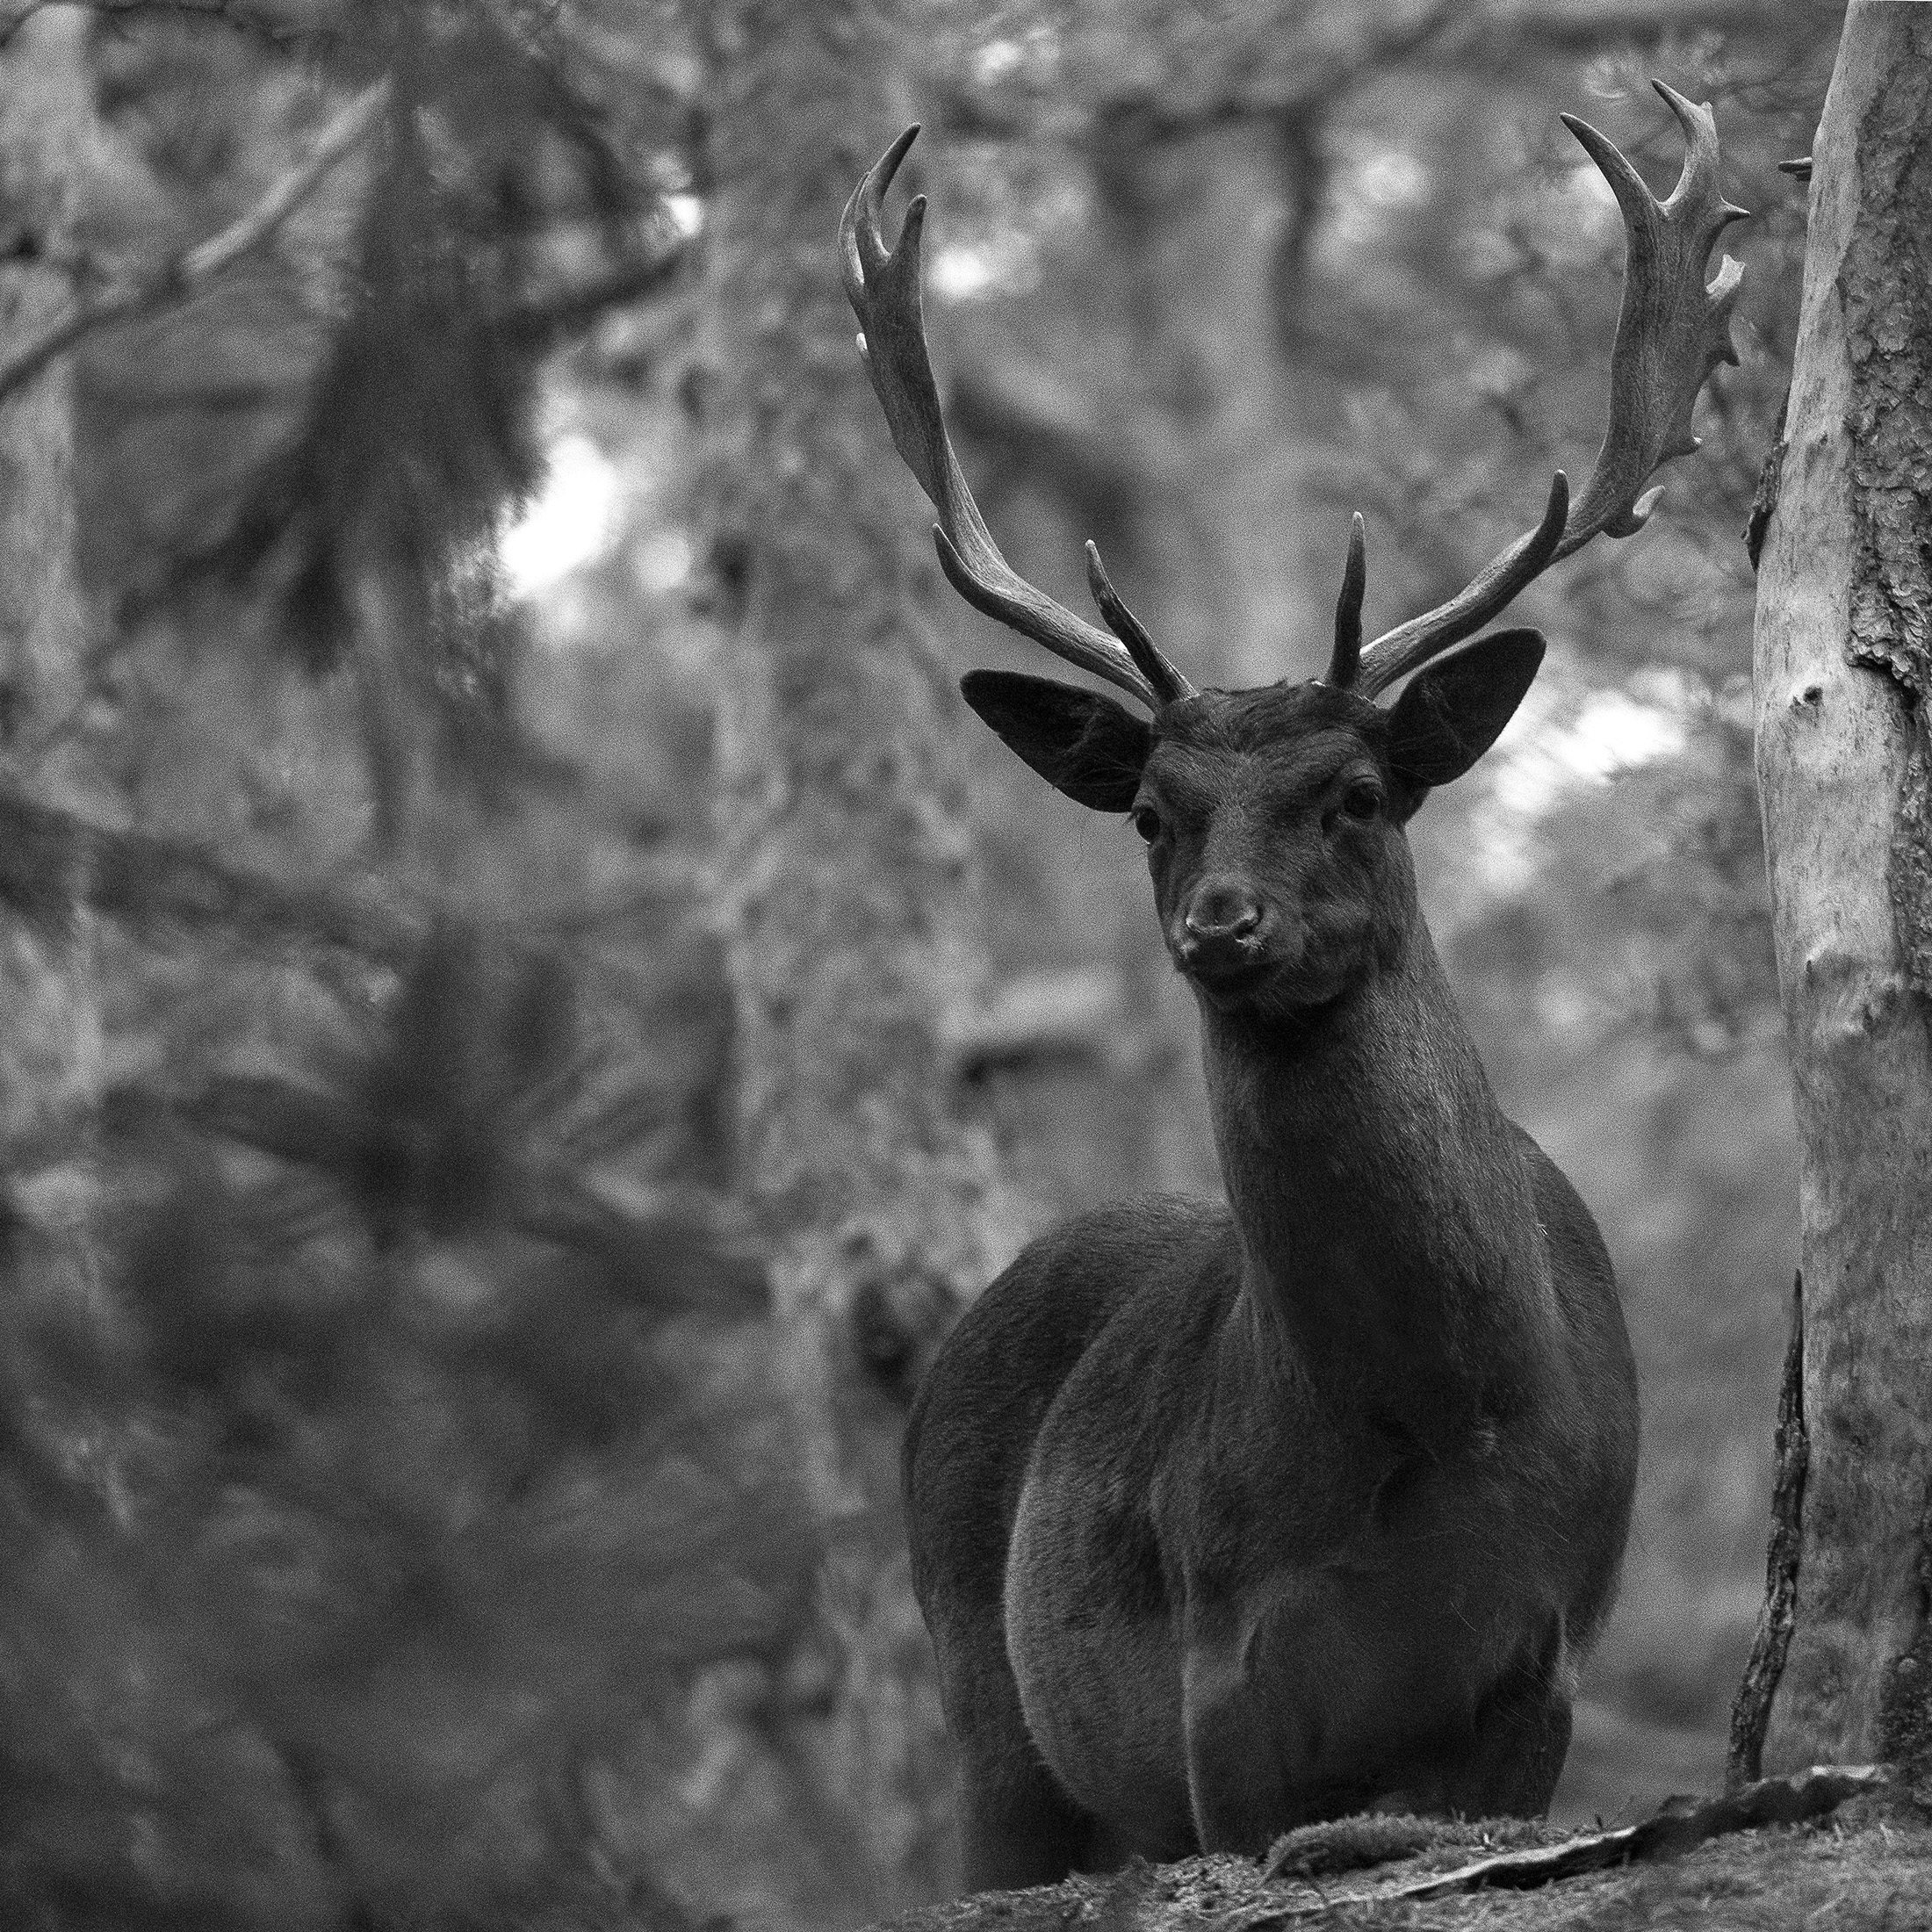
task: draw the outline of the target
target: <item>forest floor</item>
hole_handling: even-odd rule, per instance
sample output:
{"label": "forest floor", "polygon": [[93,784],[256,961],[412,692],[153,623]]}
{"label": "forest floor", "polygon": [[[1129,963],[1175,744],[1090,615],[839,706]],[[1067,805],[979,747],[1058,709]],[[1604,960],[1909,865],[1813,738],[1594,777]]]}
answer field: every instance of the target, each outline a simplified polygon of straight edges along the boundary
{"label": "forest floor", "polygon": [[1478,1927],[1505,1932],[1625,1932],[1625,1928],[1697,1928],[1698,1932],[1924,1932],[1932,1928],[1932,1825],[1864,1799],[1818,1826],[1758,1828],[1714,1839],[1667,1861],[1635,1864],[1524,1890],[1484,1890],[1427,1900],[1392,1896],[1401,1886],[1509,1847],[1563,1843],[1565,1833],[1500,1821],[1486,1826],[1409,1820],[1345,1820],[1313,1842],[1298,1873],[1265,1878],[1260,1864],[1223,1855],[1162,1866],[1137,1865],[1110,1878],[1076,1878],[1056,1886],[980,1895],[907,1913],[874,1929],[878,1932],[1272,1932],[1307,1926],[1433,1932]]}

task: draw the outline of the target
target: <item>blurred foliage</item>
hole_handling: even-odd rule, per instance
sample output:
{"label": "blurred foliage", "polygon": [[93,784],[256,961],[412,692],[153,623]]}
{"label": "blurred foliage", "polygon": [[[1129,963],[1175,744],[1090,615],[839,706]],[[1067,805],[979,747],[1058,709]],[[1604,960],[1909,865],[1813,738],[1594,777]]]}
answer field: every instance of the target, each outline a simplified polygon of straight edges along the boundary
{"label": "blurred foliage", "polygon": [[[541,474],[534,390],[544,354],[605,311],[675,278],[683,252],[663,198],[689,174],[690,105],[663,77],[646,18],[616,32],[595,7],[570,10],[501,0],[339,0],[337,4],[240,11],[258,31],[218,32],[179,16],[104,28],[100,102],[118,160],[93,214],[100,246],[153,253],[160,239],[207,233],[289,161],[340,86],[386,77],[390,102],[363,163],[283,231],[272,256],[90,360],[83,388],[106,523],[90,547],[100,585],[131,616],[173,606],[209,581],[245,593],[267,642],[319,674],[343,664],[354,670],[379,831],[393,840],[408,805],[409,758],[428,744],[438,774],[498,795],[526,761],[509,702],[523,640],[494,562],[497,530]],[[144,489],[156,471],[194,477],[186,492]]]}
{"label": "blurred foliage", "polygon": [[385,125],[255,256],[159,317],[83,342],[76,384],[83,564],[97,612],[83,701],[61,733],[80,747],[39,799],[15,797],[10,945],[85,937],[95,1084],[7,1148],[6,1295],[0,1299],[0,1512],[11,1559],[0,1588],[0,1918],[22,1927],[688,1924],[686,1908],[621,1827],[628,1779],[670,1790],[711,1741],[688,1724],[692,1693],[719,1672],[764,1680],[799,1647],[819,1552],[763,1330],[764,1272],[720,1199],[723,1013],[710,948],[649,794],[677,771],[588,773],[516,694],[526,636],[495,566],[497,537],[541,472],[541,371],[613,306],[677,288],[684,247],[663,200],[688,175],[689,61],[639,9],[559,10],[480,1],[407,7],[351,0],[339,6],[122,10],[94,30],[99,137],[78,185],[92,273],[129,274],[229,222],[289,169],[350,90],[390,79]]}
{"label": "blurred foliage", "polygon": [[104,1276],[82,1294],[17,1251],[0,1342],[10,1391],[4,1511],[14,1561],[0,1593],[6,1723],[0,1758],[10,1923],[336,1923],[349,1903],[381,1922],[583,1879],[590,1765],[629,1751],[703,1665],[784,1651],[805,1614],[818,1543],[769,1414],[754,1330],[763,1277],[693,1201],[643,1187],[635,1153],[663,1112],[651,1076],[583,1016],[568,958],[443,928],[364,1009],[279,1033],[273,1074],[235,1072],[175,1095],[150,1074],[109,1094],[94,1160],[114,1177]]}

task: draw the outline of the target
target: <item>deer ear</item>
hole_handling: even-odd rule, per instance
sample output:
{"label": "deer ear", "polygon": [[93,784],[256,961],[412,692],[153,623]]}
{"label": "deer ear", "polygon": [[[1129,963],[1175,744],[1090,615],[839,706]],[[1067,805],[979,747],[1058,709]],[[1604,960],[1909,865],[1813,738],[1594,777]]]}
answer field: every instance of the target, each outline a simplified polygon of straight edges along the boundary
{"label": "deer ear", "polygon": [[1018,756],[1070,798],[1098,811],[1124,811],[1133,804],[1153,738],[1149,725],[1106,696],[1061,682],[1019,674],[977,670],[965,675],[961,687],[968,703]]}
{"label": "deer ear", "polygon": [[1519,628],[1488,636],[1421,671],[1409,684],[1390,712],[1388,757],[1392,775],[1416,789],[1411,811],[1428,789],[1460,778],[1489,750],[1518,706],[1534,678],[1546,647],[1540,632]]}

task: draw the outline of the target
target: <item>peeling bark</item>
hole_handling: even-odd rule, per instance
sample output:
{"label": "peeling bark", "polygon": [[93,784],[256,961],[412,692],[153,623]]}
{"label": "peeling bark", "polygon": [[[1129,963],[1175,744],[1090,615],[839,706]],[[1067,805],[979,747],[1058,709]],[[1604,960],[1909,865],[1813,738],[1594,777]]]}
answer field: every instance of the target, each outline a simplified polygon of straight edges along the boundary
{"label": "peeling bark", "polygon": [[907,1398],[941,1335],[1002,1258],[991,1149],[949,1115],[951,1041],[984,970],[971,924],[977,870],[955,746],[964,716],[926,612],[938,579],[916,490],[894,458],[863,373],[837,271],[834,235],[845,197],[907,115],[892,91],[892,18],[868,0],[726,0],[706,16],[712,47],[712,360],[701,510],[724,648],[718,732],[723,914],[735,1002],[740,1178],[774,1248],[773,1292],[811,1489],[837,1535],[824,1598],[841,1668],[820,1713],[784,1719],[843,1847],[849,1900],[875,1913],[946,1891],[954,1878],[948,1777],[930,1649],[910,1590],[898,1500],[898,1456]]}
{"label": "peeling bark", "polygon": [[[73,697],[80,616],[74,565],[73,407],[70,365],[63,358],[0,404],[0,746],[17,753],[60,717]],[[90,107],[83,62],[85,17],[66,10],[30,20],[0,50],[0,360],[8,359],[71,306],[76,165]]]}
{"label": "peeling bark", "polygon": [[1932,1472],[1932,1053],[1925,698],[1932,684],[1927,632],[1932,605],[1932,8],[1855,0],[1814,148],[1807,260],[1782,478],[1760,569],[1756,626],[1757,761],[1801,1155],[1802,1272],[1806,1301],[1803,1402],[1810,1438],[1795,1625],[1765,1756],[1780,1766],[1885,1755],[1897,1738],[1927,1619],[1921,1537]]}
{"label": "peeling bark", "polygon": [[[75,550],[73,399],[68,364],[60,359],[0,402],[0,780],[26,796],[57,801],[77,775],[77,747],[67,730],[78,699],[84,626]],[[40,335],[72,299],[77,171],[91,126],[91,93],[84,61],[87,18],[76,9],[36,16],[0,46],[0,363]],[[91,922],[76,909],[86,895],[76,889],[62,917],[43,923],[0,915],[0,1147],[85,1148],[100,1077],[99,1019],[91,969]],[[84,1272],[94,1177],[87,1160],[63,1157],[51,1165],[8,1174],[8,1209],[38,1240],[16,1251],[21,1265]]]}
{"label": "peeling bark", "polygon": [[1726,1787],[1732,1792],[1761,1778],[1763,1744],[1793,1630],[1801,1556],[1804,1489],[1809,1451],[1803,1402],[1804,1336],[1803,1276],[1794,1280],[1791,1321],[1774,1438],[1775,1472],[1764,1600],[1741,1682],[1732,1709]]}

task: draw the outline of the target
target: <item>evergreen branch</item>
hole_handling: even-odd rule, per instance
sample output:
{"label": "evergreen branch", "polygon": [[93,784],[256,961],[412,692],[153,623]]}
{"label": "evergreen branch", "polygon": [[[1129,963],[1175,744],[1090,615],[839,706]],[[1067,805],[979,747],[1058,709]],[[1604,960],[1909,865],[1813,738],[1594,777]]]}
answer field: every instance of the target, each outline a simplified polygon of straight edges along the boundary
{"label": "evergreen branch", "polygon": [[371,1107],[368,1099],[274,1076],[223,1076],[190,1094],[153,1087],[124,1090],[123,1105],[133,1097],[182,1118],[204,1132],[318,1172],[393,1232],[406,1225],[494,1229],[559,1246],[599,1260],[608,1271],[609,1292],[644,1304],[751,1313],[762,1309],[769,1292],[765,1265],[744,1223],[702,1190],[672,1187],[616,1193],[584,1178],[576,1157],[551,1158],[509,1141],[464,1150],[472,1176],[487,1173],[487,1185],[456,1193],[448,1187],[449,1150],[421,1133],[422,1122]]}
{"label": "evergreen branch", "polygon": [[[194,842],[109,828],[0,787],[0,906],[45,929],[61,929],[79,905],[141,934],[159,926],[218,933],[276,955],[334,953],[366,966],[399,971],[416,956],[433,924],[432,911],[404,910],[369,890],[295,886],[231,865]],[[624,917],[686,902],[698,888],[696,870],[681,860],[670,859],[623,900],[606,906],[566,910],[551,918],[484,922],[485,929],[508,947],[542,947],[588,933]]]}
{"label": "evergreen branch", "polygon": [[0,790],[0,903],[41,926],[60,926],[77,905],[138,930],[163,926],[252,934],[282,948],[343,952],[364,962],[399,968],[419,947],[426,925],[368,896],[292,887],[230,867],[191,843],[101,827],[76,815]]}
{"label": "evergreen branch", "polygon": [[314,192],[331,169],[363,140],[386,109],[391,90],[386,79],[370,86],[329,123],[302,164],[278,180],[250,210],[215,234],[170,256],[145,275],[96,295],[81,297],[65,315],[0,367],[0,400],[4,400],[82,338],[98,328],[145,317],[179,302],[270,238]]}

